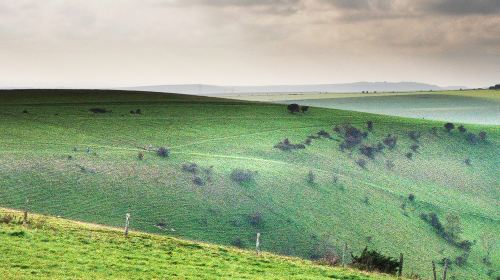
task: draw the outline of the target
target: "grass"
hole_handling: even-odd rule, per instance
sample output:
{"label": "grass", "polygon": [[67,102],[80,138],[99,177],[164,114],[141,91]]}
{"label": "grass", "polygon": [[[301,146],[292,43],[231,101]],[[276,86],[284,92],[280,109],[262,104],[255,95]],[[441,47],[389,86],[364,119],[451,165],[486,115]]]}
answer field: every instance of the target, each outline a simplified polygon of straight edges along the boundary
{"label": "grass", "polygon": [[[356,255],[367,245],[391,256],[405,255],[405,274],[416,273],[430,278],[430,263],[448,257],[455,259],[462,251],[447,242],[419,217],[421,213],[436,212],[443,221],[448,213],[458,213],[463,224],[463,239],[478,240],[483,233],[500,233],[498,156],[500,152],[498,126],[465,125],[470,132],[487,131],[488,141],[471,146],[457,130],[449,134],[441,128],[444,123],[313,107],[307,114],[289,114],[283,105],[155,93],[108,91],[6,91],[0,94],[0,206],[22,209],[28,197],[31,211],[112,226],[122,226],[126,212],[132,213],[131,226],[136,230],[227,245],[241,238],[245,247],[251,248],[257,231],[262,233],[262,250],[307,258],[321,253],[329,246],[339,253],[345,242]],[[397,149],[388,150],[369,161],[365,171],[354,162],[362,157],[356,149],[351,153],[338,151],[340,138],[314,140],[306,149],[286,153],[272,147],[287,137],[294,143],[300,143],[309,135],[324,129],[332,133],[332,125],[347,123],[363,128],[367,120],[372,120],[375,127],[364,142],[375,144],[389,133],[399,135]],[[493,250],[491,267],[480,261],[485,253],[479,243],[474,245],[467,264],[463,267],[452,265],[450,275],[462,279],[488,279],[497,273],[491,271],[500,264],[500,250]],[[182,163],[194,162],[204,168],[213,167],[212,180],[201,186],[193,184],[193,174],[182,171]],[[411,130],[421,131],[420,150],[411,161],[404,156],[413,142],[406,135]],[[234,169],[248,169],[257,172],[253,181],[240,184],[231,180],[230,175]],[[170,158],[159,158],[153,149],[163,146],[171,148]],[[248,219],[255,211],[261,213],[263,222],[255,226]],[[105,108],[112,113],[94,114],[87,110],[96,107]],[[306,181],[310,170],[317,176],[314,184]],[[386,159],[396,163],[393,171],[386,168]],[[439,127],[437,136],[430,133],[431,127]],[[415,202],[408,202],[410,192],[416,196]],[[463,163],[466,158],[471,158],[471,167]],[[142,115],[128,113],[141,108]],[[138,152],[144,153],[144,160],[138,160]],[[156,227],[159,222],[165,224],[164,230]]]}
{"label": "grass", "polygon": [[78,222],[51,217],[30,214],[30,222],[26,228],[20,222],[23,213],[6,209],[0,209],[0,217],[10,216],[15,219],[8,223],[0,223],[0,275],[2,279],[346,279],[358,280],[381,279],[396,279],[386,275],[374,273],[365,273],[346,268],[333,268],[294,258],[279,256],[267,253],[257,256],[254,252],[241,250],[230,247],[220,246],[137,232],[132,232],[125,238],[122,230],[103,226]]}

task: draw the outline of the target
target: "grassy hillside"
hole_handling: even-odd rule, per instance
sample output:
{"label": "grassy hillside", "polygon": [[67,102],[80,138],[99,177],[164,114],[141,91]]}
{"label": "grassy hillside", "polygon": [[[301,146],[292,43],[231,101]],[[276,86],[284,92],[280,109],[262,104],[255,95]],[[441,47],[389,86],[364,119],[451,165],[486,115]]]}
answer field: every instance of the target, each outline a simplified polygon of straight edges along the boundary
{"label": "grassy hillside", "polygon": [[[490,279],[499,274],[493,269],[500,266],[500,250],[493,250],[489,266],[481,261],[486,253],[480,241],[481,236],[500,233],[499,143],[500,137],[499,126],[465,125],[469,132],[485,131],[489,139],[472,146],[457,129],[448,134],[442,127],[444,123],[327,109],[313,108],[305,114],[289,114],[283,105],[244,102],[210,98],[137,92],[99,91],[42,91],[32,90],[0,93],[0,206],[23,208],[27,197],[32,211],[114,226],[122,226],[126,211],[132,214],[131,226],[138,230],[222,244],[234,244],[250,248],[257,232],[262,233],[262,249],[276,253],[305,257],[317,257],[331,250],[340,252],[345,243],[357,255],[366,245],[391,256],[405,255],[404,272],[430,276],[430,262],[449,258],[454,261],[464,251],[447,241],[419,216],[433,211],[444,224],[449,214],[458,215],[462,226],[461,239],[476,241],[464,266],[452,265],[450,274],[460,279]],[[373,121],[374,128],[362,142],[375,145],[389,133],[399,136],[396,149],[386,149],[372,160],[360,154],[359,149],[341,152],[338,144],[344,140],[332,130],[332,126],[348,123],[365,130],[367,120]],[[305,149],[285,152],[272,147],[287,137],[294,144],[323,129],[332,134],[332,139],[316,139]],[[237,168],[257,171],[254,180],[240,184],[231,180],[230,173]],[[410,160],[405,156],[415,142],[408,137],[408,131],[421,131],[418,150]],[[187,162],[199,165],[198,181],[181,167]],[[160,158],[154,151],[162,145],[171,149],[170,158]],[[88,111],[96,106],[113,112],[97,114]],[[367,163],[365,170],[356,164],[357,159],[365,159]],[[310,170],[315,178],[314,182],[307,182]],[[388,159],[395,165],[392,169],[386,168]],[[431,133],[431,127],[438,127],[437,134]],[[129,114],[139,108],[143,114]],[[144,160],[138,159],[138,153],[143,153]],[[469,157],[471,165],[463,163]],[[412,193],[415,200],[407,199]]]}
{"label": "grassy hillside", "polygon": [[0,275],[2,279],[176,279],[322,279],[381,279],[396,279],[382,274],[358,272],[354,270],[321,266],[303,260],[278,256],[266,253],[256,256],[253,252],[227,247],[191,242],[169,237],[132,232],[125,238],[122,231],[107,227],[81,223],[39,215],[30,215],[30,224],[26,227],[21,226],[22,213],[0,208]]}

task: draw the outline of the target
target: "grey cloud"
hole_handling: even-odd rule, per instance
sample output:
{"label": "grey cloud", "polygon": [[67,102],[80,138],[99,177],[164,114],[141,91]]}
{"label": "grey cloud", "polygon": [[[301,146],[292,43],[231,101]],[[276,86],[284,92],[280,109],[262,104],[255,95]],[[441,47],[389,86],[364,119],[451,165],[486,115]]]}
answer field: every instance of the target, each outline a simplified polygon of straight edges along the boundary
{"label": "grey cloud", "polygon": [[431,11],[436,12],[442,14],[459,15],[478,14],[494,14],[500,12],[500,0],[444,0],[440,1],[432,1],[428,3],[426,8]]}

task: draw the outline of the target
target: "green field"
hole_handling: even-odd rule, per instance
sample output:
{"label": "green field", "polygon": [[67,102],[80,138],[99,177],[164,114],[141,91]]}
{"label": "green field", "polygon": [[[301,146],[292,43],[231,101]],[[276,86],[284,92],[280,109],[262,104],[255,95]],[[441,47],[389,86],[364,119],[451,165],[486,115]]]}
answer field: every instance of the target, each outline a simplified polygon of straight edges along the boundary
{"label": "green field", "polygon": [[[479,238],[486,233],[498,236],[500,229],[500,176],[498,172],[500,147],[500,126],[465,125],[469,132],[485,131],[489,138],[474,145],[467,142],[465,135],[455,130],[448,134],[443,128],[444,123],[314,107],[305,114],[290,114],[283,105],[155,93],[107,91],[31,91],[0,92],[0,207],[23,208],[28,197],[31,211],[113,226],[122,226],[126,212],[132,213],[131,226],[138,230],[227,245],[239,241],[239,245],[251,249],[257,232],[262,233],[262,250],[307,258],[320,255],[328,248],[340,252],[345,242],[356,255],[367,245],[393,257],[405,254],[404,274],[417,273],[427,278],[431,275],[430,263],[447,257],[453,260],[464,252],[440,236],[419,215],[434,211],[443,222],[447,214],[458,214],[463,228],[461,238],[476,241],[464,266],[452,265],[449,274],[459,279],[495,279],[499,274],[500,250],[492,250],[490,266],[482,262],[485,252]],[[357,150],[341,152],[339,146],[340,137],[332,132],[332,126],[348,123],[364,130],[367,119],[374,122],[374,129],[363,142],[373,145],[390,133],[400,136],[395,150],[386,149],[373,160],[366,158],[366,169],[360,168],[355,161],[365,157]],[[316,139],[306,149],[284,152],[272,147],[287,136],[293,144],[322,129],[332,133],[334,139]],[[182,170],[182,164],[193,162],[204,168],[212,167],[211,181],[202,173],[203,187],[193,183],[193,175]],[[231,180],[230,175],[236,167],[258,172],[253,181],[239,184]],[[422,132],[419,151],[411,160],[405,157],[414,141],[406,135],[411,130]],[[154,151],[162,145],[171,149],[170,158],[160,158]],[[95,107],[106,108],[111,113],[95,114],[88,110]],[[248,217],[260,212],[261,221],[253,224]],[[312,170],[316,182],[307,182],[307,175]],[[386,169],[386,159],[395,162],[392,170]],[[144,160],[138,160],[138,152],[144,153]],[[437,135],[430,132],[432,127],[438,127]],[[415,195],[414,202],[407,199],[410,193]],[[143,114],[129,114],[139,108]],[[470,167],[463,162],[470,157]]]}
{"label": "green field", "polygon": [[313,94],[309,93],[299,94],[277,94],[246,96],[239,96],[238,99],[260,101],[270,101],[278,103],[289,103],[294,102],[299,104],[319,107],[358,111],[396,116],[467,123],[500,125],[500,92],[493,90],[472,90],[466,91],[421,92],[371,93],[366,94],[356,93],[333,93]]}
{"label": "green field", "polygon": [[[258,256],[251,252],[220,246],[191,242],[169,237],[164,237],[136,232],[131,232],[126,239],[121,231],[107,227],[78,223],[46,216],[30,215],[30,222],[27,228],[18,223],[22,218],[22,213],[0,208],[0,243],[0,276],[4,279],[332,279],[373,280],[396,279],[389,276],[375,273],[368,274],[345,268],[333,268],[294,258],[289,258],[265,253]],[[5,223],[5,217],[13,217],[13,221]]]}

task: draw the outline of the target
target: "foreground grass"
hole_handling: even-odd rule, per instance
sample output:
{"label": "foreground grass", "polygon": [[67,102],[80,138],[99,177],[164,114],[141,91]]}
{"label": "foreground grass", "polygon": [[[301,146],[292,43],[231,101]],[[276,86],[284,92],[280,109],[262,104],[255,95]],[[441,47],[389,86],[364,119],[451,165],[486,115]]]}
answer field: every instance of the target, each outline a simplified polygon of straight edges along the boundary
{"label": "foreground grass", "polygon": [[349,269],[335,268],[317,265],[303,260],[264,253],[258,256],[252,252],[221,246],[191,242],[173,238],[136,232],[131,232],[128,238],[124,238],[122,230],[102,226],[70,221],[58,218],[30,214],[30,224],[24,228],[20,223],[22,213],[16,211],[0,208],[0,217],[13,216],[14,220],[9,223],[0,223],[0,279],[179,279],[359,279],[395,279],[389,276],[374,273],[370,274]]}
{"label": "foreground grass", "polygon": [[[476,134],[485,130],[489,139],[471,146],[463,134],[455,130],[450,133],[444,132],[443,123],[312,107],[307,114],[289,114],[283,105],[258,103],[179,95],[116,91],[27,90],[0,93],[0,206],[23,209],[27,197],[32,211],[77,220],[121,227],[126,212],[132,213],[131,227],[136,230],[226,245],[240,241],[241,246],[252,249],[256,232],[262,233],[262,248],[267,251],[306,258],[319,257],[328,249],[340,253],[345,243],[355,255],[368,246],[393,257],[405,254],[404,274],[417,273],[426,278],[431,276],[430,264],[446,258],[453,260],[464,253],[436,233],[434,229],[420,218],[421,213],[435,212],[443,222],[450,213],[460,216],[463,231],[461,238],[476,242],[465,266],[451,265],[449,275],[461,279],[495,279],[500,262],[500,250],[492,250],[492,265],[481,262],[486,253],[479,241],[482,235],[500,232],[498,156],[500,152],[500,131],[498,126],[466,125],[467,130]],[[386,149],[373,159],[367,159],[366,169],[360,168],[354,161],[365,157],[357,150],[341,152],[339,146],[340,137],[332,132],[333,125],[349,123],[364,130],[367,120],[374,121],[374,129],[363,142],[374,145],[390,133],[398,136],[398,144],[394,150]],[[304,150],[284,152],[272,147],[287,137],[294,143],[301,143],[309,135],[317,133],[321,128],[333,134],[333,139],[317,139]],[[181,165],[192,161],[204,168],[212,167],[212,179],[200,187],[193,183],[193,175],[183,171]],[[236,167],[258,172],[254,181],[242,185],[232,181],[229,175]],[[421,131],[420,148],[411,160],[405,157],[413,142],[407,135],[412,130]],[[153,149],[166,145],[172,152],[169,158],[158,158]],[[262,218],[260,224],[251,223],[248,216],[259,212]],[[88,110],[95,107],[107,108],[111,113],[93,114]],[[315,183],[306,182],[309,171],[315,174]],[[386,167],[387,159],[394,162],[393,170]],[[141,115],[128,113],[141,108]],[[138,152],[144,153],[144,160],[138,160]],[[162,230],[156,226],[159,222],[166,225]],[[436,134],[431,133],[432,126],[438,128]],[[408,199],[410,193],[416,198],[413,202]],[[469,157],[471,165],[463,163]]]}

